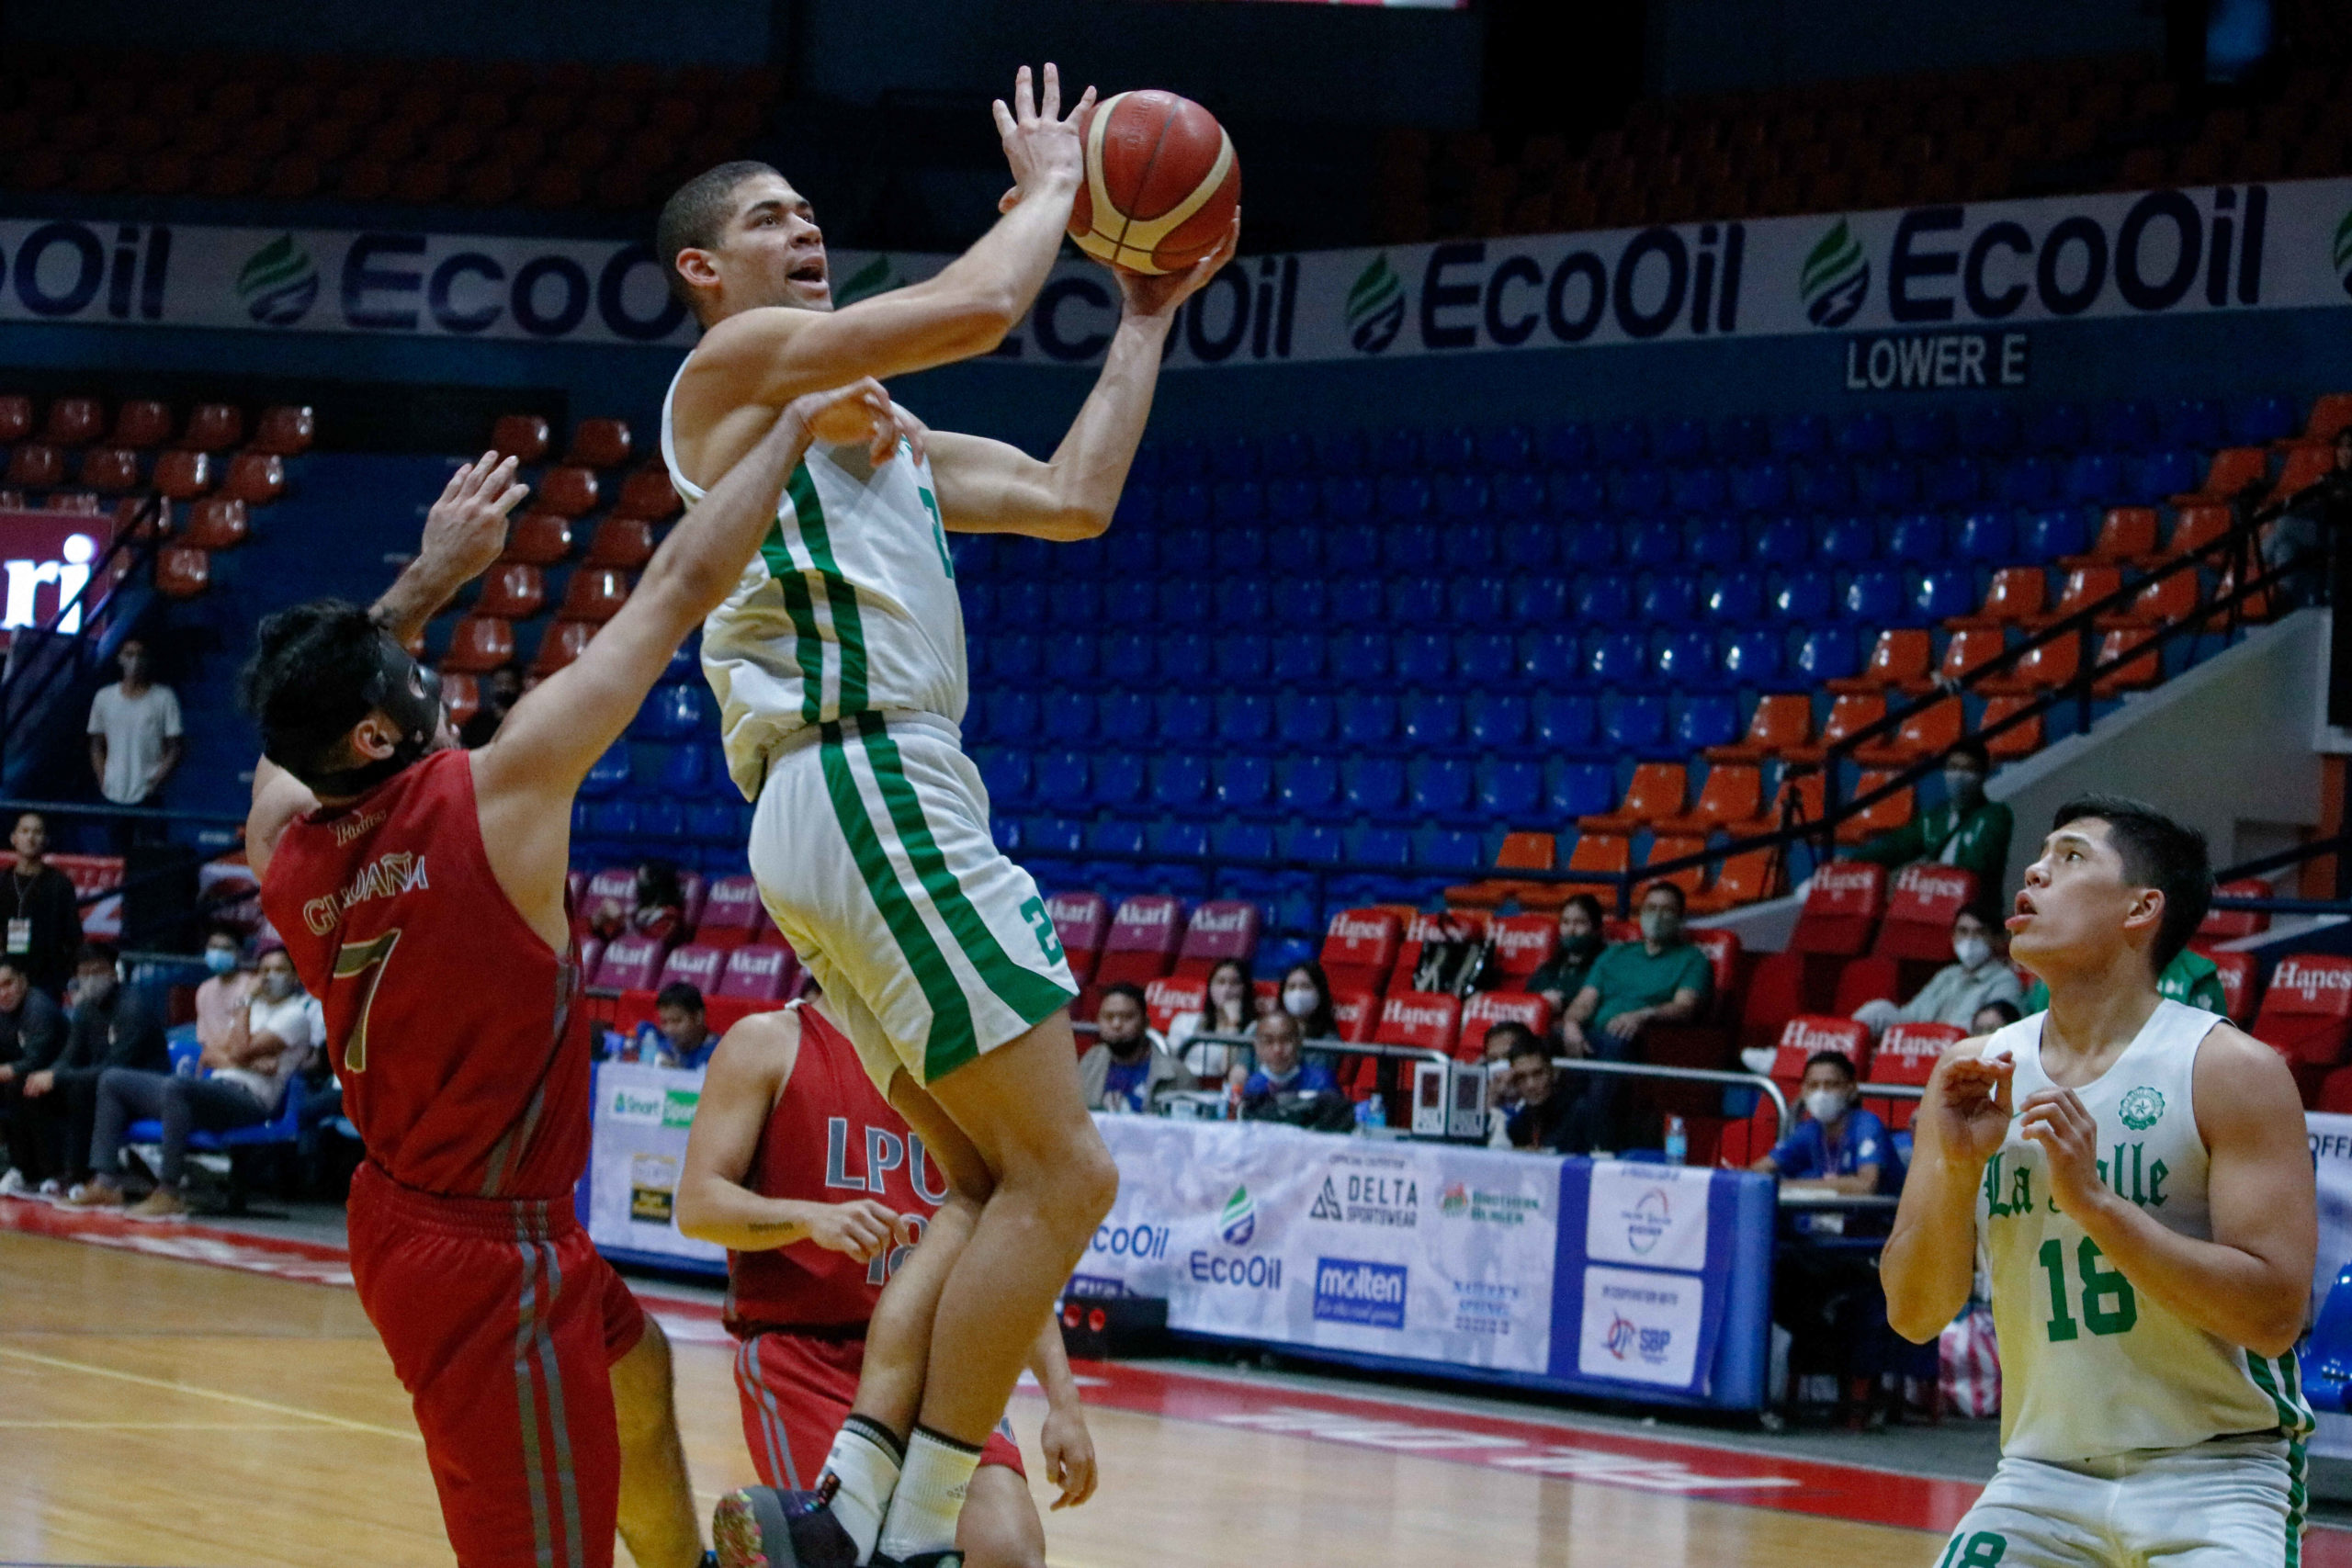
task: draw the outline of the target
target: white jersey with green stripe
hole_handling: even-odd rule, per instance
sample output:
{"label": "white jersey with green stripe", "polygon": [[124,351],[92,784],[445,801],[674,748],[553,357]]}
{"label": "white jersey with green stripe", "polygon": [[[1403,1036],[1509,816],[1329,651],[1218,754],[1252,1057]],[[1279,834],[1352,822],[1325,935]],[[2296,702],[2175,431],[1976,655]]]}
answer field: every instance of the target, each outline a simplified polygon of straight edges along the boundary
{"label": "white jersey with green stripe", "polygon": [[[2273,1360],[2227,1342],[2140,1292],[2051,1194],[2046,1153],[2013,1124],[2005,1144],[1988,1163],[1976,1200],[1977,1232],[1987,1258],[2003,1373],[2002,1437],[2004,1455],[2065,1464],[2147,1450],[2187,1448],[2223,1435],[2276,1432],[2297,1441],[2314,1427],[2292,1352]],[[2137,1036],[2098,1080],[2075,1091],[2098,1127],[2099,1177],[2120,1196],[2177,1234],[2210,1240],[2209,1156],[2197,1125],[2192,1080],[2199,1044],[2219,1021],[2204,1010],[2162,999]],[[2007,1049],[2014,1055],[2013,1104],[2052,1084],[2040,1060],[2043,1013],[2022,1019],[1992,1035],[1987,1050]]]}
{"label": "white jersey with green stripe", "polygon": [[[705,622],[701,654],[704,670],[720,705],[722,738],[730,777],[749,800],[758,798],[767,756],[779,741],[806,728],[872,712],[916,712],[959,723],[968,699],[967,667],[960,602],[930,468],[902,443],[899,457],[875,468],[863,446],[812,447],[789,481],[774,525],[736,589]],[[673,484],[691,507],[705,492],[680,471],[673,439],[674,378],[662,412],[662,450]]]}

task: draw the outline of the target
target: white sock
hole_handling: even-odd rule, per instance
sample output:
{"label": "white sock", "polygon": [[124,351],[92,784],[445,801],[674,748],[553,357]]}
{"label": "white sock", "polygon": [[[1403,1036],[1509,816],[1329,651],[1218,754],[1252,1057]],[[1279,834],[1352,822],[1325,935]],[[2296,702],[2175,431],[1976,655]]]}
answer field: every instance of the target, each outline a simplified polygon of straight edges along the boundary
{"label": "white sock", "polygon": [[918,1426],[911,1438],[897,1491],[893,1494],[878,1545],[879,1552],[899,1562],[954,1547],[958,1521],[971,1479],[978,1464],[980,1451]]}
{"label": "white sock", "polygon": [[873,1554],[881,1530],[883,1517],[899,1477],[901,1462],[893,1434],[864,1416],[851,1416],[834,1438],[823,1468],[840,1481],[831,1503],[831,1510],[858,1547],[858,1562],[865,1563]]}

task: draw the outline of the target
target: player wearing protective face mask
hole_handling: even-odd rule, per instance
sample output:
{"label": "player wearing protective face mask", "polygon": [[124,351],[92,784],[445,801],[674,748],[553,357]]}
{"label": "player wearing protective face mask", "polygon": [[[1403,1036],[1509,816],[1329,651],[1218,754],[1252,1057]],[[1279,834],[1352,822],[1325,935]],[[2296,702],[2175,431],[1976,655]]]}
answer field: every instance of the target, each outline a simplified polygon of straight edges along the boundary
{"label": "player wearing protective face mask", "polygon": [[1997,927],[1990,926],[1974,910],[1963,910],[1955,919],[1952,930],[1953,964],[1939,971],[1914,998],[1900,1005],[1883,998],[1864,1002],[1852,1016],[1879,1033],[1895,1022],[1934,1022],[1967,1029],[1978,1010],[1994,1002],[2018,1003],[2021,991],[2020,982],[2006,959],[2006,938]]}
{"label": "player wearing protective face mask", "polygon": [[1894,867],[1932,861],[1973,872],[1978,879],[1980,914],[1995,911],[2005,876],[2014,818],[2007,805],[1985,798],[1984,787],[1990,770],[1989,755],[1982,743],[1972,739],[1959,741],[1944,758],[1945,802],[1917,812],[1909,824],[1871,840],[1854,852],[1851,858]]}

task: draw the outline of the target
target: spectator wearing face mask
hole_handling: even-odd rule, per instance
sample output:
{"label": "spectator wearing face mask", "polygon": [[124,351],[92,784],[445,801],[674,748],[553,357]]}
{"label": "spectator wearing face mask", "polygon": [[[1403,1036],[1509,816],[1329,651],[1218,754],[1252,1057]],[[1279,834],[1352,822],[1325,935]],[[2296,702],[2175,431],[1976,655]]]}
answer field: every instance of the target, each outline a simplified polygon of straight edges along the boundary
{"label": "spectator wearing face mask", "polygon": [[98,1081],[108,1069],[119,1066],[168,1074],[169,1059],[163,1024],[142,998],[120,982],[119,956],[111,945],[93,941],[81,949],[69,995],[71,1019],[60,1047],[52,1057],[25,1059],[22,1095],[35,1105],[30,1130],[47,1149],[43,1163],[51,1172],[37,1188],[44,1197],[70,1197],[73,1180],[87,1172]]}
{"label": "spectator wearing face mask", "polygon": [[[1310,961],[1295,964],[1285,972],[1278,994],[1278,1009],[1299,1021],[1306,1041],[1335,1039],[1339,1030],[1329,977],[1319,964]],[[1335,1053],[1327,1050],[1307,1049],[1304,1059],[1336,1075],[1340,1059]]]}
{"label": "spectator wearing face mask", "polygon": [[1977,910],[1989,919],[1996,917],[1998,892],[2006,874],[2014,818],[2009,806],[1986,799],[1984,787],[1990,770],[1989,754],[1980,741],[1965,738],[1949,750],[1944,762],[1945,802],[1915,814],[1910,823],[1867,841],[1851,857],[1894,868],[1922,862],[1939,863],[1974,872],[1978,883]]}
{"label": "spectator wearing face mask", "polygon": [[1080,1058],[1081,1090],[1089,1109],[1117,1112],[1153,1111],[1165,1095],[1196,1087],[1194,1077],[1151,1036],[1144,995],[1137,987],[1122,983],[1106,987],[1097,1013],[1097,1043]]}
{"label": "spectator wearing face mask", "polygon": [[1243,1120],[1277,1120],[1298,1124],[1311,1124],[1324,1120],[1323,1111],[1333,1101],[1342,1099],[1335,1080],[1327,1069],[1302,1059],[1303,1032],[1297,1018],[1285,1011],[1276,1011],[1258,1020],[1254,1030],[1256,1062],[1254,1071],[1236,1064],[1230,1070],[1230,1081],[1239,1084],[1240,1113]]}
{"label": "spectator wearing face mask", "polygon": [[1555,1017],[1563,1014],[1582,990],[1585,980],[1604,948],[1602,910],[1598,899],[1589,894],[1576,894],[1563,906],[1558,918],[1558,944],[1555,956],[1530,975],[1525,988],[1529,993],[1546,997]]}
{"label": "spectator wearing face mask", "polygon": [[1947,1024],[1965,1029],[1982,1008],[1993,1002],[2015,1003],[2022,993],[2022,985],[2007,961],[2006,930],[1989,923],[1973,910],[1963,910],[1956,917],[1951,931],[1955,962],[1938,971],[1916,997],[1901,1005],[1882,998],[1863,1003],[1852,1015],[1878,1034],[1895,1022],[1925,1022]]}
{"label": "spectator wearing face mask", "polygon": [[1884,1126],[1878,1115],[1855,1104],[1858,1081],[1853,1063],[1840,1052],[1822,1051],[1809,1057],[1800,1089],[1805,1115],[1784,1141],[1754,1161],[1749,1168],[1829,1187],[1844,1194],[1886,1194],[1900,1190],[1900,1168]]}
{"label": "spectator wearing face mask", "polygon": [[0,954],[0,1130],[5,1130],[11,1161],[0,1179],[0,1197],[24,1195],[47,1176],[38,1125],[22,1093],[23,1063],[29,1057],[45,1059],[56,1055],[67,1025],[59,1005],[33,986],[23,959]]}
{"label": "spectator wearing face mask", "polygon": [[[1692,1022],[1700,1017],[1712,997],[1713,971],[1705,953],[1688,942],[1683,924],[1684,895],[1677,886],[1661,882],[1647,887],[1641,901],[1639,940],[1608,947],[1594,963],[1561,1023],[1564,1054],[1619,1062],[1639,1060],[1638,1037],[1649,1025]],[[1573,1137],[1577,1153],[1598,1147],[1617,1148],[1631,1130],[1617,1123],[1623,1084],[1614,1076],[1589,1075],[1591,1080],[1575,1099],[1579,1110]]]}
{"label": "spectator wearing face mask", "polygon": [[250,1004],[259,978],[252,967],[245,963],[241,938],[232,927],[217,926],[208,932],[203,958],[209,976],[198,987],[194,998],[198,1043],[207,1051],[226,1051],[245,1028]]}
{"label": "spectator wearing face mask", "polygon": [[1216,1082],[1224,1077],[1238,1053],[1235,1046],[1193,1042],[1198,1034],[1250,1036],[1257,1024],[1253,980],[1249,964],[1239,958],[1220,959],[1207,976],[1204,1009],[1176,1014],[1166,1032],[1169,1047],[1202,1082]]}
{"label": "spectator wearing face mask", "polygon": [[324,1042],[324,1022],[318,1002],[303,993],[289,957],[282,947],[272,947],[259,959],[257,984],[240,1035],[218,1049],[207,1048],[200,1060],[210,1075],[202,1078],[123,1067],[107,1069],[99,1081],[91,1150],[93,1175],[66,1200],[74,1207],[102,1208],[121,1206],[120,1156],[125,1132],[132,1121],[153,1117],[163,1124],[157,1188],[128,1213],[137,1219],[170,1219],[187,1213],[182,1189],[187,1138],[193,1131],[224,1132],[266,1122],[278,1111],[288,1082]]}

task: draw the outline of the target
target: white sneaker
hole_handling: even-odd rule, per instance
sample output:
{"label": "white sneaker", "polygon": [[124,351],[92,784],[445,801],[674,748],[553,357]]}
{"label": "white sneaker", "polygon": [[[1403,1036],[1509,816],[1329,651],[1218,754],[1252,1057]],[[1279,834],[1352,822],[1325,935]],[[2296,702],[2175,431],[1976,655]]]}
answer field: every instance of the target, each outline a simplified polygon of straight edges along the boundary
{"label": "white sneaker", "polygon": [[11,1167],[4,1174],[0,1174],[0,1198],[16,1198],[28,1196],[30,1187],[20,1169]]}
{"label": "white sneaker", "polygon": [[28,1195],[43,1201],[55,1202],[66,1197],[65,1187],[60,1179],[51,1178],[43,1180],[36,1190]]}

